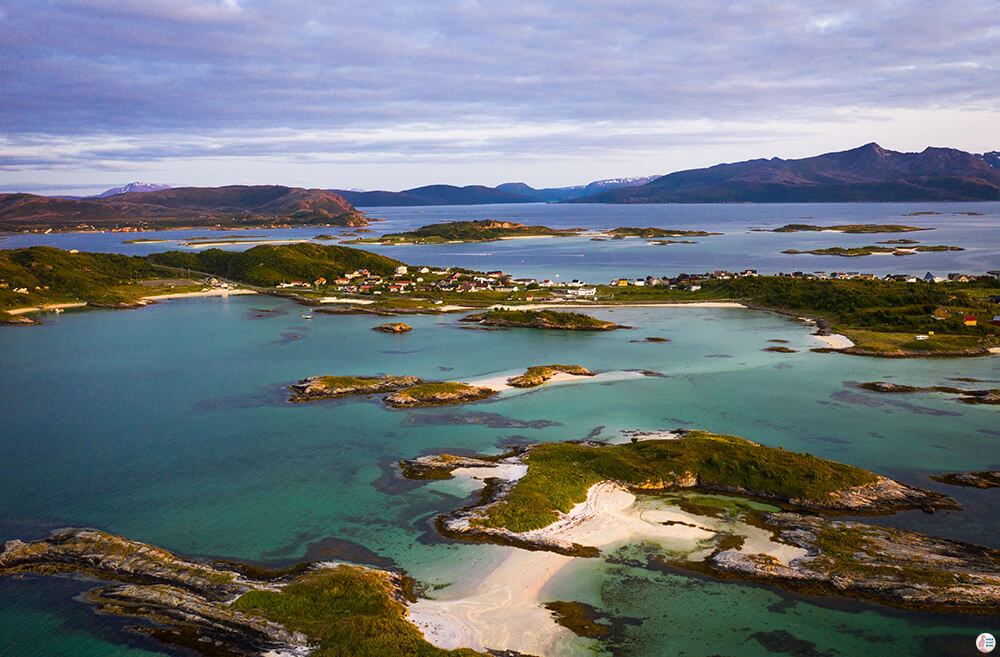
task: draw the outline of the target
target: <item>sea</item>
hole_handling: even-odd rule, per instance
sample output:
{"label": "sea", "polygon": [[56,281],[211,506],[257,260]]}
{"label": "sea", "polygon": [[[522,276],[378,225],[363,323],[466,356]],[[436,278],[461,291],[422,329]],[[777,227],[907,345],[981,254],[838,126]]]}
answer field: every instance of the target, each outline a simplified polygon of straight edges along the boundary
{"label": "sea", "polygon": [[[964,510],[903,513],[869,520],[1000,548],[997,491],[948,487],[928,478],[937,473],[1000,468],[1000,425],[996,407],[967,405],[941,394],[882,395],[857,388],[859,382],[882,380],[919,386],[956,385],[955,378],[974,378],[1000,388],[1000,359],[886,360],[809,352],[820,344],[802,322],[768,313],[733,308],[593,309],[591,313],[634,328],[604,333],[463,330],[458,315],[406,317],[414,331],[396,336],[369,330],[383,320],[364,315],[302,317],[302,307],[279,297],[237,296],[226,298],[180,299],[129,311],[72,311],[44,316],[42,327],[0,329],[0,539],[37,539],[66,527],[93,527],[154,544],[192,558],[228,558],[275,566],[317,559],[338,559],[404,570],[433,592],[515,549],[447,540],[434,532],[434,517],[469,503],[473,489],[460,481],[411,482],[400,477],[398,460],[433,453],[499,453],[521,444],[578,439],[622,440],[626,432],[702,428],[853,464],[957,498]],[[522,205],[367,209],[378,232],[394,232],[442,220],[490,218],[561,227],[657,226],[726,232],[693,245],[650,246],[643,240],[592,242],[587,238],[546,238],[475,244],[369,247],[412,264],[502,269],[517,275],[602,282],[609,277],[725,269],[858,271],[977,272],[1000,268],[1000,204],[907,204],[659,206]],[[583,558],[563,570],[542,591],[543,599],[584,601],[614,620],[615,634],[603,643],[580,639],[567,654],[684,657],[799,655],[973,655],[979,632],[1000,633],[1000,616],[974,617],[901,611],[865,602],[793,594],[778,588]],[[137,620],[97,614],[81,597],[100,583],[87,577],[0,578],[0,654],[5,657],[186,655],[129,629]],[[395,410],[366,397],[290,405],[284,386],[306,376],[392,374],[465,381],[518,373],[530,365],[575,363],[602,373],[598,378],[504,393],[484,402],[453,407]],[[787,223],[907,223],[936,229],[907,235],[924,243],[962,245],[967,251],[850,259],[780,255],[785,248],[866,244],[899,236],[750,232]],[[6,235],[0,249],[34,244],[138,254],[178,247],[185,235],[174,231],[159,234],[171,244],[123,245],[123,233]],[[252,231],[275,239],[302,239],[328,230]],[[781,340],[796,353],[767,352],[772,340]],[[937,215],[901,216],[915,211],[936,211]]]}

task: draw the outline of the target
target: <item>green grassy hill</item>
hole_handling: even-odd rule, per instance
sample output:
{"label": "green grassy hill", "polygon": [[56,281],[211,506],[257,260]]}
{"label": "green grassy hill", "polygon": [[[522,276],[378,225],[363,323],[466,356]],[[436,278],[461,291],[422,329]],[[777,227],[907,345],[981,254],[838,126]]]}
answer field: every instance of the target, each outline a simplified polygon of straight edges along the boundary
{"label": "green grassy hill", "polygon": [[262,245],[240,252],[211,249],[195,253],[176,251],[150,255],[149,259],[152,263],[208,273],[257,286],[273,286],[279,283],[295,280],[312,281],[320,277],[332,280],[348,271],[366,269],[375,274],[384,276],[393,273],[395,268],[403,263],[395,259],[348,247],[302,243],[290,245]]}

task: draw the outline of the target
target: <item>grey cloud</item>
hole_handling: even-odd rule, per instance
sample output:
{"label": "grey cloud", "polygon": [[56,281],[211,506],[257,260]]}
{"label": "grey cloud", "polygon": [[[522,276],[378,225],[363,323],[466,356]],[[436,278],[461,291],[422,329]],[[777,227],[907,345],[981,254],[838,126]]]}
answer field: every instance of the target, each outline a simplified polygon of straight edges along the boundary
{"label": "grey cloud", "polygon": [[[447,126],[499,121],[517,125],[566,122],[692,120],[739,121],[820,116],[845,106],[866,110],[933,107],[993,108],[1000,69],[1000,44],[994,0],[907,2],[849,0],[834,4],[804,0],[680,3],[624,1],[486,3],[473,1],[329,3],[319,5],[301,0],[20,0],[4,6],[0,40],[8,45],[0,72],[2,134],[10,139],[41,135],[200,135],[277,130],[351,130],[419,123]],[[198,141],[173,144],[154,138],[148,147],[50,156],[46,163],[97,157],[164,158],[194,153]],[[222,148],[229,154],[287,153],[304,146],[298,141],[238,144],[228,138]],[[334,140],[307,144],[308,148],[376,152],[386,146]],[[448,148],[416,138],[396,143],[392,152],[409,153]],[[574,135],[564,149],[609,145],[598,135]],[[529,146],[513,139],[492,144],[498,151]],[[561,147],[556,133],[547,139],[553,148]],[[17,167],[8,154],[1,166]]]}

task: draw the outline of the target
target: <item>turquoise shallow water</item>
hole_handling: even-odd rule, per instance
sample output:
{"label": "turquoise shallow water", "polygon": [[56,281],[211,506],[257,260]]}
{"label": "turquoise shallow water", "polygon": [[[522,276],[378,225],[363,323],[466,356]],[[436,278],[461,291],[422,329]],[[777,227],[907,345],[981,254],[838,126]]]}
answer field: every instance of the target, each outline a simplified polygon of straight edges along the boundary
{"label": "turquoise shallow water", "polygon": [[[275,297],[235,297],[227,299],[177,300],[136,311],[65,313],[38,328],[0,330],[0,413],[4,419],[0,453],[0,539],[40,537],[61,526],[94,526],[183,553],[270,562],[337,556],[322,539],[350,541],[432,583],[445,583],[449,572],[487,562],[502,548],[443,541],[430,529],[433,516],[463,504],[470,491],[449,481],[418,485],[399,479],[393,465],[398,459],[441,450],[499,451],[509,444],[600,436],[613,439],[626,429],[704,428],[860,465],[921,486],[943,489],[926,478],[928,473],[1000,467],[996,408],[963,405],[938,395],[888,397],[857,390],[852,382],[887,379],[919,385],[944,384],[950,376],[1000,380],[998,359],[887,361],[807,352],[818,344],[802,324],[773,315],[736,309],[618,309],[593,312],[635,329],[596,334],[512,330],[491,332],[460,330],[455,316],[406,318],[414,332],[396,337],[370,331],[381,319],[362,315],[300,317],[301,308]],[[974,636],[973,629],[998,623],[890,612],[868,604],[832,610],[822,601],[789,598],[772,590],[588,561],[551,583],[553,599],[570,593],[631,621],[611,648],[618,655],[864,654],[853,649],[874,642],[887,651],[925,650],[934,637]],[[288,405],[280,386],[309,375],[396,373],[442,380],[472,380],[552,362],[577,363],[604,373],[595,380],[504,394],[492,401],[459,407],[398,411],[366,398]],[[155,647],[92,616],[89,608],[71,599],[88,586],[26,581],[0,582],[0,627],[17,627],[17,632],[0,632],[0,655],[90,654],[139,655]],[[903,514],[883,521],[1000,547],[1000,522],[993,512],[995,492],[950,489],[968,509],[964,512]],[[816,646],[817,653],[772,652],[785,635],[750,635],[780,630]],[[762,352],[770,339],[785,339],[799,354]],[[669,337],[670,343],[635,343],[648,336]],[[258,320],[251,308],[276,309]],[[634,370],[652,370],[663,376],[639,376]],[[704,637],[720,636],[725,649]]]}

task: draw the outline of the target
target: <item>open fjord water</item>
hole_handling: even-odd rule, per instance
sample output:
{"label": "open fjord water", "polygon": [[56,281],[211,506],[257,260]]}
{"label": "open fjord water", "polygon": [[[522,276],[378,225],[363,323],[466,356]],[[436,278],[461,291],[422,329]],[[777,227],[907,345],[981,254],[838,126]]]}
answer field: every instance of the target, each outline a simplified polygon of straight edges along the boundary
{"label": "open fjord water", "polygon": [[[488,243],[384,246],[357,245],[411,263],[445,267],[456,266],[481,270],[499,269],[514,275],[566,281],[576,278],[592,283],[604,283],[614,277],[660,276],[720,270],[757,269],[760,273],[859,271],[882,274],[903,273],[944,275],[950,272],[977,273],[1000,268],[1000,202],[980,203],[712,204],[613,205],[601,204],[536,204],[363,208],[369,216],[385,220],[371,223],[368,236],[404,231],[444,221],[492,219],[561,228],[584,228],[595,232],[622,226],[654,227],[711,231],[722,235],[688,238],[693,244],[652,245],[644,238],[592,241],[590,236],[507,240]],[[228,231],[190,230],[144,232],[141,237],[165,242],[125,244],[135,233],[19,234],[0,238],[0,248],[16,248],[37,244],[84,250],[142,255],[166,250],[209,248],[183,245],[184,240],[199,237],[238,239],[247,234],[273,240],[308,240],[322,233],[337,235],[354,231],[347,229],[314,227],[272,230]],[[927,246],[940,245],[963,247],[963,251],[926,252],[900,257],[886,254],[847,258],[843,257],[786,254],[781,251],[872,245],[903,236]],[[822,232],[762,233],[790,223],[830,226],[852,224],[901,224],[933,230],[905,233],[850,234]],[[246,244],[227,244],[218,248],[247,249]]]}
{"label": "open fjord water", "polygon": [[[993,512],[996,492],[942,487],[926,477],[937,472],[998,468],[1000,432],[996,408],[964,405],[940,395],[882,396],[857,389],[858,381],[887,380],[916,385],[946,384],[951,377],[1000,380],[998,359],[878,360],[807,351],[818,344],[803,324],[776,315],[733,308],[595,309],[593,314],[636,328],[606,333],[461,330],[455,315],[407,317],[412,333],[396,336],[370,331],[381,320],[364,315],[300,317],[301,307],[269,296],[176,300],[134,311],[63,313],[40,327],[0,330],[0,465],[0,539],[37,538],[64,526],[96,527],[192,556],[223,557],[274,564],[335,558],[399,567],[438,592],[513,549],[445,540],[433,532],[433,517],[467,503],[471,489],[458,481],[420,483],[401,480],[395,465],[399,459],[438,451],[498,453],[510,445],[591,437],[622,439],[622,431],[703,428],[850,463],[957,496],[966,510],[933,514],[909,513],[875,520],[1000,547],[1000,521]],[[614,638],[599,646],[586,639],[568,640],[564,654],[727,656],[802,655],[972,655],[974,636],[998,628],[997,620],[894,611],[876,605],[791,595],[771,588],[587,559],[575,561],[542,589],[543,599],[584,601],[620,620]],[[77,599],[94,581],[32,578],[0,580],[0,655],[164,655],[165,647],[122,629],[130,621],[95,614]],[[503,393],[490,401],[455,407],[395,411],[367,397],[289,405],[281,386],[310,375],[405,373],[433,380],[474,380],[504,375],[545,363],[579,364],[602,373],[596,378]],[[763,352],[771,339],[783,339],[796,353]],[[650,336],[670,338],[668,343],[633,342]]]}

